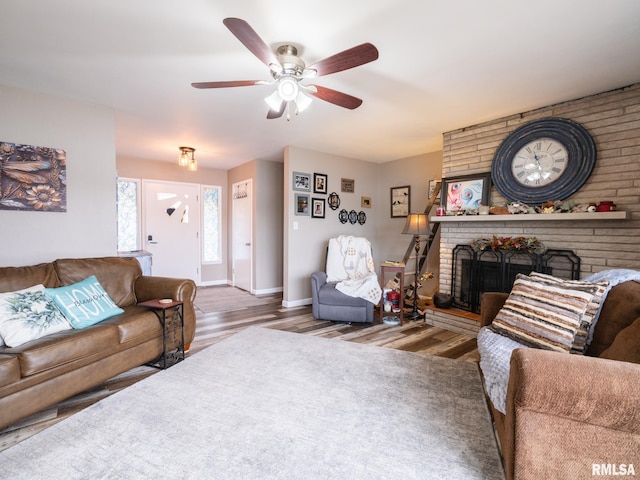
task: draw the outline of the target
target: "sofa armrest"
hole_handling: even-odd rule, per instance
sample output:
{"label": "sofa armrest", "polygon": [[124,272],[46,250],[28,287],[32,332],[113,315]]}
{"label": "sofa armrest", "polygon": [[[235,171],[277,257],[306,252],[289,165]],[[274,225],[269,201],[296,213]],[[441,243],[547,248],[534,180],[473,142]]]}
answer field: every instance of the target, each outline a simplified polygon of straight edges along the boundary
{"label": "sofa armrest", "polygon": [[141,302],[154,299],[169,298],[183,302],[184,310],[184,326],[185,344],[191,344],[195,335],[195,314],[194,303],[196,295],[196,283],[189,279],[181,279],[165,277],[145,276],[141,276],[136,280],[135,287],[136,301]]}
{"label": "sofa armrest", "polygon": [[504,304],[509,295],[508,293],[496,292],[486,292],[482,294],[481,305],[481,327],[490,325],[497,314]]}
{"label": "sofa armrest", "polygon": [[552,352],[536,349],[517,349],[512,353],[505,425],[513,441],[513,448],[507,448],[505,454],[505,467],[508,478],[591,478],[593,465],[612,464],[619,465],[640,464],[640,365],[598,358]]}

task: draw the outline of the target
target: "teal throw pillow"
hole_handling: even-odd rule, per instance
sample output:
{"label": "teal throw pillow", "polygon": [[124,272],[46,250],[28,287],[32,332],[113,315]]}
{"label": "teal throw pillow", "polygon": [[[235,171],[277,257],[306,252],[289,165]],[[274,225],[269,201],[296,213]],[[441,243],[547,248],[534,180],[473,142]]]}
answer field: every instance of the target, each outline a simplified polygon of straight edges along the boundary
{"label": "teal throw pillow", "polygon": [[45,289],[45,293],[51,298],[74,328],[79,329],[85,328],[106,319],[121,313],[124,311],[114,303],[97,279],[95,275],[93,275],[80,282],[67,286],[56,288],[49,288]]}

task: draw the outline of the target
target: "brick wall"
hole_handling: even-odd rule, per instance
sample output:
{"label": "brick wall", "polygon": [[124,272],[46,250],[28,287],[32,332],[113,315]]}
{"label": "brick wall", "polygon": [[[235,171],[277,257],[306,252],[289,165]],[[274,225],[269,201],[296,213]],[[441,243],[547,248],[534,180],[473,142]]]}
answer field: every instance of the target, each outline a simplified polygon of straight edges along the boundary
{"label": "brick wall", "polygon": [[[547,117],[563,117],[580,123],[590,132],[596,144],[597,158],[595,169],[586,184],[570,198],[579,203],[597,202],[612,199],[617,205],[617,209],[631,212],[628,220],[580,221],[492,222],[447,222],[441,224],[440,253],[440,291],[451,293],[451,250],[458,244],[467,244],[477,238],[495,236],[535,236],[544,242],[548,248],[571,248],[582,259],[581,278],[597,271],[614,268],[640,269],[640,83],[624,88],[570,101],[444,133],[443,164],[443,177],[489,172],[496,149],[509,133],[522,124]],[[491,204],[501,203],[507,201],[492,187]]]}

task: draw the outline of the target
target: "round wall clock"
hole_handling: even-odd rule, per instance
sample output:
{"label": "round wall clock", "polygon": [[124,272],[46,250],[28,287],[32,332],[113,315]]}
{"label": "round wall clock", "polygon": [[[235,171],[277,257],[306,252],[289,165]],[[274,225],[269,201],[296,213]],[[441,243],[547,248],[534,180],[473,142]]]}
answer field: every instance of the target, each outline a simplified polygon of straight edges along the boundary
{"label": "round wall clock", "polygon": [[596,159],[596,150],[594,141],[586,129],[578,123],[563,118],[548,118],[531,122],[520,127],[510,134],[497,149],[492,166],[492,182],[500,193],[510,201],[517,201],[532,205],[538,205],[545,202],[566,199],[582,187],[592,173]]}

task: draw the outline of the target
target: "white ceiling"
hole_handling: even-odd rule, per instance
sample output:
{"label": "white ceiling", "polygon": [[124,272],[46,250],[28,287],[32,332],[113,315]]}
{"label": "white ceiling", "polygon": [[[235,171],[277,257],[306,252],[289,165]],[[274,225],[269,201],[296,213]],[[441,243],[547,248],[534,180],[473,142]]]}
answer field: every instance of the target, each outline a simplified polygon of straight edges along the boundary
{"label": "white ceiling", "polygon": [[[203,0],[50,0],[43,2],[0,0],[0,84],[68,97],[113,108],[116,113],[117,155],[176,162],[180,145],[194,146],[199,165],[227,169],[253,159],[281,160],[283,147],[290,145],[381,163],[441,149],[443,132],[559,102],[640,82],[640,0],[539,0],[532,2],[501,0]],[[245,19],[269,46],[274,48],[283,43],[295,44],[308,65],[363,42],[373,42],[381,54],[376,62],[316,79],[314,83],[360,97],[365,103],[353,112],[316,99],[308,110],[290,120],[266,120],[267,107],[263,100],[274,86],[257,86],[197,91],[189,85],[195,81],[270,80],[268,69],[234,37],[221,21],[227,16]]]}

